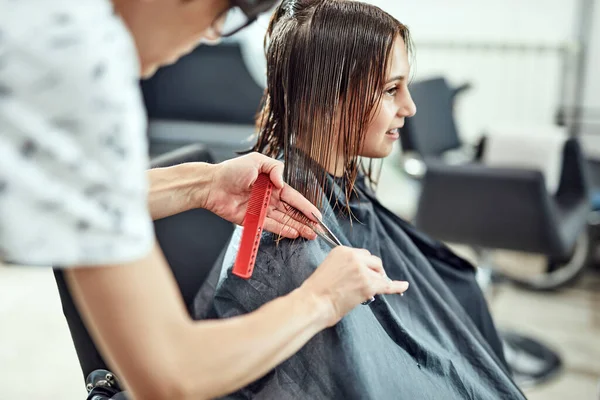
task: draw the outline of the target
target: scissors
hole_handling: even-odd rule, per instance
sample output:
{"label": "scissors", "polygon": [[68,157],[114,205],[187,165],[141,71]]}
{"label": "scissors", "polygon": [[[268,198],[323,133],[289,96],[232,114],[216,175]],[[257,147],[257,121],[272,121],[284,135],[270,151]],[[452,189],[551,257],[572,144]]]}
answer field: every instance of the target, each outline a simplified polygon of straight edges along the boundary
{"label": "scissors", "polygon": [[[318,221],[319,225],[322,229],[322,231],[317,230],[313,226],[312,230],[332,248],[339,246],[343,246],[341,242],[325,224],[318,216],[312,213],[313,217]],[[365,305],[369,305],[376,299],[372,296],[371,298],[360,304]]]}

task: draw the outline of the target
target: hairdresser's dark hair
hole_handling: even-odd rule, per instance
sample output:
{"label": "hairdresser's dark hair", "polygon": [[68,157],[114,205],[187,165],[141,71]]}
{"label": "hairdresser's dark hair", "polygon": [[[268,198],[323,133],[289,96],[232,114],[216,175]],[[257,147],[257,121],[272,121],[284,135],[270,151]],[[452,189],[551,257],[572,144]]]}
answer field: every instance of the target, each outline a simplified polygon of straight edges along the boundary
{"label": "hairdresser's dark hair", "polygon": [[[324,167],[333,161],[334,148],[340,149],[346,163],[343,179],[347,197],[353,191],[354,183],[361,168],[358,155],[363,143],[366,129],[381,98],[391,51],[395,39],[400,36],[410,51],[411,44],[408,28],[376,6],[350,0],[284,0],[276,9],[270,22],[265,40],[265,49],[267,60],[267,88],[263,98],[262,109],[257,118],[258,140],[253,150],[275,157],[283,155],[285,163],[285,180],[317,206],[321,206],[324,183],[327,175]],[[370,169],[364,173],[371,178]]]}

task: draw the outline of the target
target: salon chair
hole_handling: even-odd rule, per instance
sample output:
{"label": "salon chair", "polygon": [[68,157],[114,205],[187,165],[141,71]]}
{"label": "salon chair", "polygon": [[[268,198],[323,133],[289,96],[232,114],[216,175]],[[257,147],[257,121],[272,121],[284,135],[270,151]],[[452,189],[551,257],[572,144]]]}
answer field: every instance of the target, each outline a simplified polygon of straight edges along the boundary
{"label": "salon chair", "polygon": [[585,167],[577,139],[571,138],[565,142],[563,150],[563,162],[558,191],[554,194],[548,193],[541,171],[516,168],[498,168],[475,164],[453,166],[440,163],[431,164],[425,175],[415,223],[419,228],[444,241],[467,244],[474,247],[504,249],[544,254],[557,259],[569,259],[578,237],[585,232],[585,227],[590,208]]}
{"label": "salon chair", "polygon": [[[223,250],[233,231],[233,225],[208,211],[200,209],[195,209],[155,221],[154,225],[156,237],[171,268],[188,310],[192,309],[194,298],[215,264],[218,257]],[[109,382],[115,378],[107,371],[111,370],[100,354],[88,332],[74,303],[62,271],[55,268],[54,273],[63,309],[84,377],[88,377],[88,385]],[[214,162],[213,158],[203,145],[195,144],[155,158],[151,164],[151,168],[165,167],[186,162]],[[106,379],[107,372],[112,378]]]}
{"label": "salon chair", "polygon": [[244,61],[241,44],[237,42],[225,42],[216,46],[199,46],[191,53],[172,65],[159,69],[153,77],[140,82],[149,119],[149,127],[148,131],[151,157],[191,143],[202,143],[210,149],[217,162],[234,157],[236,151],[248,149],[252,144],[247,139],[255,132],[254,119],[259,108],[264,89],[253,79]]}
{"label": "salon chair", "polygon": [[466,83],[454,88],[449,86],[446,80],[440,76],[432,79],[423,80],[412,83],[409,88],[413,99],[419,111],[412,117],[406,119],[405,124],[401,129],[400,140],[402,151],[402,163],[404,171],[412,178],[420,178],[424,173],[428,164],[432,162],[442,161],[449,164],[464,163],[479,159],[481,142],[474,147],[463,142],[458,134],[453,111],[458,95],[470,89],[470,84]]}
{"label": "salon chair", "polygon": [[[421,191],[414,223],[418,228],[440,240],[469,246],[474,249],[478,257],[478,279],[486,291],[496,282],[509,281],[533,290],[547,290],[560,288],[577,279],[587,264],[589,250],[586,223],[589,213],[587,176],[578,143],[575,139],[565,140],[562,152],[562,164],[557,191],[548,193],[542,171],[514,168],[488,168],[483,163],[487,143],[494,136],[484,137],[474,148],[463,144],[457,130],[453,112],[458,93],[463,92],[468,86],[451,89],[443,78],[435,78],[411,84],[411,92],[419,112],[407,120],[401,133],[404,171],[410,176],[420,179]],[[548,379],[560,369],[561,361],[557,354],[534,340],[505,331],[502,335],[505,345],[507,358],[515,374],[515,378],[521,385],[534,384]],[[493,268],[491,253],[493,249],[507,249],[546,255],[546,269],[540,274],[526,279],[503,275]],[[537,371],[528,371],[516,364],[515,355],[538,366]]]}
{"label": "salon chair", "polygon": [[[529,243],[518,236],[512,236],[512,240],[520,245],[510,245],[520,251],[540,253],[547,256],[545,270],[537,276],[527,279],[520,279],[510,276],[505,278],[531,290],[545,290],[561,288],[577,280],[587,267],[591,252],[588,228],[581,230],[583,221],[589,217],[589,209],[586,217],[586,203],[583,199],[587,192],[587,169],[582,163],[578,143],[570,142],[565,145],[563,160],[565,179],[555,197],[556,206],[546,206],[552,211],[536,219],[523,222],[520,232],[531,240],[539,235],[533,232],[538,229],[547,233],[546,243]],[[468,89],[469,85],[451,88],[443,77],[414,82],[409,88],[418,110],[416,115],[407,119],[401,133],[403,167],[408,176],[421,180],[428,168],[434,169],[427,180],[427,191],[432,190],[432,182],[445,182],[441,175],[445,170],[449,175],[456,171],[479,171],[476,165],[481,165],[486,149],[486,142],[493,132],[483,135],[475,146],[466,145],[461,141],[454,117],[454,106],[458,95]],[[461,242],[470,245],[481,253],[483,263],[488,256],[485,249],[504,244],[495,237],[488,244],[487,235],[496,235],[495,227],[484,234],[477,233]],[[500,185],[500,177],[497,182],[490,180],[487,184],[495,188],[487,193],[490,198],[507,187]],[[428,203],[419,206],[424,230],[432,228],[423,207],[432,207]],[[457,220],[460,207],[456,208],[446,200],[449,216]],[[447,224],[446,232],[431,231],[432,235],[443,234],[439,239],[445,240],[447,231],[455,229],[454,225]],[[451,192],[444,192],[443,198],[462,193],[462,188],[455,187]],[[482,218],[478,224],[486,227],[491,222]],[[576,183],[568,184],[567,179],[584,185],[580,191]],[[538,215],[537,211],[531,211],[523,218]],[[530,170],[514,174],[536,174]],[[506,205],[517,202],[513,199],[502,204]],[[473,214],[469,213],[459,218],[470,218]],[[425,182],[420,182],[421,190],[425,189]],[[429,197],[425,196],[420,201],[426,203]],[[498,212],[492,213],[497,218],[502,219]],[[537,178],[541,183],[544,177],[540,174]],[[558,235],[569,236],[560,241]],[[454,187],[448,181],[447,190]],[[539,205],[545,205],[539,197]],[[569,228],[575,232],[566,232]],[[495,197],[501,204],[500,197]],[[471,191],[465,192],[474,195]]]}
{"label": "salon chair", "polygon": [[[587,263],[588,249],[587,221],[590,210],[585,164],[576,138],[568,138],[562,149],[562,164],[557,192],[549,193],[543,174],[540,170],[504,167],[493,167],[475,163],[460,165],[450,165],[440,162],[429,164],[422,180],[422,189],[415,221],[417,227],[437,239],[451,243],[467,245],[478,251],[479,275],[490,277],[494,267],[491,263],[490,253],[494,248],[546,255],[549,259],[546,273],[527,278],[519,278],[496,275],[522,286],[539,290],[553,289],[564,286],[578,277]],[[513,352],[523,359],[523,352],[531,352],[531,359],[537,360],[539,368],[536,374],[519,373],[519,366],[512,365],[517,381],[533,384],[545,380],[559,369],[560,359],[548,349],[531,339],[506,332],[502,335],[508,352]],[[507,359],[511,365],[511,356],[507,353]]]}
{"label": "salon chair", "polygon": [[[556,290],[574,282],[585,272],[590,255],[588,220],[591,212],[587,166],[581,152],[577,139],[571,138],[564,141],[557,173],[558,182],[554,190],[549,191],[544,173],[540,170],[507,166],[500,168],[489,167],[483,161],[459,165],[450,165],[440,161],[430,163],[423,178],[415,223],[421,229],[440,240],[467,245],[479,252],[483,259],[487,258],[490,249],[503,249],[545,255],[545,269],[535,276],[523,277],[504,275],[503,278],[523,287],[533,290]],[[514,136],[514,148],[524,139]],[[482,153],[484,159],[486,150],[483,146]]]}

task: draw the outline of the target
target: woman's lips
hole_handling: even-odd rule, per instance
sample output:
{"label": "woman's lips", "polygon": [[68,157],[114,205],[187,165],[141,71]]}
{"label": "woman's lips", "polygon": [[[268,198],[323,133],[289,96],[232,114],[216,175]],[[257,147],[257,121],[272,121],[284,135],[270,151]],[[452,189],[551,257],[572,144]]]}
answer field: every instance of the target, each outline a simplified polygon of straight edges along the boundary
{"label": "woman's lips", "polygon": [[397,129],[393,129],[386,132],[386,136],[391,139],[398,139],[399,137],[399,128],[395,128]]}

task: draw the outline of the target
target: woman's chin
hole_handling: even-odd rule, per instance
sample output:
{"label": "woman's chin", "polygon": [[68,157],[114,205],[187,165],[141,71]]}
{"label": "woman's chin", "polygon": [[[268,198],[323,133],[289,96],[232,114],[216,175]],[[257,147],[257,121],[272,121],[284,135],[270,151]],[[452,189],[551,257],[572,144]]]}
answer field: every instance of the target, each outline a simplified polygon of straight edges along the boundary
{"label": "woman's chin", "polygon": [[141,76],[144,80],[145,79],[152,77],[158,69],[160,67],[157,65],[151,65],[143,67],[141,74]]}
{"label": "woman's chin", "polygon": [[380,159],[385,158],[391,154],[393,149],[393,146],[381,146],[381,148],[375,149],[373,149],[369,151],[365,151],[361,152],[360,156],[362,157],[374,159]]}

